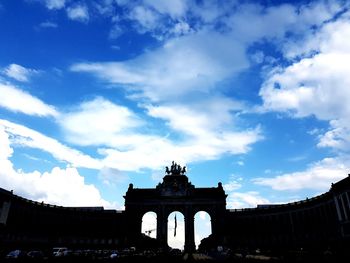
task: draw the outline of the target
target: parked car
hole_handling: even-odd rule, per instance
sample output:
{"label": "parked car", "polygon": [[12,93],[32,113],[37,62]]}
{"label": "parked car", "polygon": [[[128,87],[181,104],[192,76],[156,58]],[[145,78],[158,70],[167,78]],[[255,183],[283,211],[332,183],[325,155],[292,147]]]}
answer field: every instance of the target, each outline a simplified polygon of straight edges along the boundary
{"label": "parked car", "polygon": [[57,248],[53,248],[53,256],[56,257],[61,257],[65,256],[66,252],[67,250],[68,252],[68,248],[66,247],[55,247]]}
{"label": "parked car", "polygon": [[118,251],[114,250],[112,252],[111,250],[110,259],[117,259],[119,256]]}
{"label": "parked car", "polygon": [[15,250],[10,252],[6,255],[7,260],[8,259],[14,259],[23,258],[27,255],[26,254],[23,250]]}

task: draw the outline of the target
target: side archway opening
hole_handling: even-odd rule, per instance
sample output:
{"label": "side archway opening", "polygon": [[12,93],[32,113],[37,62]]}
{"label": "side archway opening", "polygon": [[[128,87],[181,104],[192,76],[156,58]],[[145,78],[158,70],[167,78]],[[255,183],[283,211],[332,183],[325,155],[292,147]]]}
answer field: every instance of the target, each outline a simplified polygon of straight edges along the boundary
{"label": "side archway opening", "polygon": [[142,233],[152,238],[157,238],[157,214],[154,212],[148,212],[143,215],[142,220],[141,233]]}
{"label": "side archway opening", "polygon": [[205,245],[203,241],[201,240],[205,241],[204,239],[210,236],[212,232],[211,219],[210,215],[206,212],[204,211],[200,211],[195,214],[195,221],[194,225],[195,229],[195,244],[197,249],[198,249],[201,242],[203,243],[201,244]]}

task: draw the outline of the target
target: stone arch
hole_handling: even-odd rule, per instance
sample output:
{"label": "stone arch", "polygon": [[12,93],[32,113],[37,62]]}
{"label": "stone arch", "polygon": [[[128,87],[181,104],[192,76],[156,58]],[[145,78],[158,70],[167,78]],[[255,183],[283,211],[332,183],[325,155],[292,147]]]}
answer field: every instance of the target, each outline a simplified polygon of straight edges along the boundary
{"label": "stone arch", "polygon": [[210,213],[204,210],[200,210],[195,213],[194,220],[195,243],[197,250],[201,240],[208,237],[212,234],[212,222]]}
{"label": "stone arch", "polygon": [[[175,210],[169,213],[168,212],[167,221],[167,242],[169,247],[183,250],[184,249],[185,241],[185,217],[184,215],[181,211]],[[175,219],[175,215],[176,217],[176,222]]]}
{"label": "stone arch", "polygon": [[141,233],[153,238],[157,238],[157,213],[152,210],[149,211],[144,213],[141,220]]}
{"label": "stone arch", "polygon": [[173,163],[170,170],[168,167],[162,183],[159,183],[155,189],[143,189],[135,188],[131,184],[125,196],[125,213],[127,225],[126,231],[129,243],[133,244],[139,237],[141,230],[141,224],[144,213],[151,210],[157,213],[157,240],[158,246],[164,249],[168,248],[168,236],[174,233],[168,233],[168,219],[172,212],[177,211],[184,216],[184,248],[186,252],[191,252],[195,250],[195,243],[194,220],[195,214],[199,211],[206,211],[210,215],[212,226],[211,232],[214,237],[221,237],[224,230],[224,221],[226,210],[226,195],[220,182],[217,187],[207,188],[197,188],[189,182],[188,178],[185,174],[186,170]]}

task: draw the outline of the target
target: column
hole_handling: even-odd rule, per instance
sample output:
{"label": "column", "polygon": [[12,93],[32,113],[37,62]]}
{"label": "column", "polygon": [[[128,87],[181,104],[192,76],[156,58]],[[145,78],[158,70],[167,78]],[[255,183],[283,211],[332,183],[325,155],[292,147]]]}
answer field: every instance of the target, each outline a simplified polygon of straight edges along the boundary
{"label": "column", "polygon": [[194,228],[194,216],[192,212],[189,208],[186,209],[185,218],[185,251],[190,253],[195,251],[195,247]]}
{"label": "column", "polygon": [[164,208],[160,208],[157,215],[157,239],[160,246],[161,247],[165,249],[166,247],[167,249],[167,229],[168,219],[165,214]]}

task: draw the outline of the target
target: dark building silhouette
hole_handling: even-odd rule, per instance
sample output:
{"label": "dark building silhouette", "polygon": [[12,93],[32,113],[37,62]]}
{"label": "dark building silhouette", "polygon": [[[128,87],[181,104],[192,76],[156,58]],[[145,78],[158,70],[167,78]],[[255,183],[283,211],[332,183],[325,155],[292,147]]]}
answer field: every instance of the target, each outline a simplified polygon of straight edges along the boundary
{"label": "dark building silhouette", "polygon": [[[185,220],[185,250],[191,251],[195,250],[194,235],[194,215],[199,211],[206,211],[211,217],[212,235],[205,240],[205,244],[213,246],[221,245],[233,248],[244,247],[248,248],[291,249],[300,248],[322,250],[331,247],[335,249],[342,249],[350,245],[350,176],[332,185],[329,191],[321,195],[308,199],[291,203],[276,205],[259,205],[255,208],[226,210],[226,195],[221,184],[211,188],[197,188],[188,181],[185,168],[174,163],[169,170],[168,166],[162,182],[152,189],[139,189],[130,184],[125,196],[125,211],[107,210],[102,207],[63,207],[32,201],[16,195],[12,192],[0,188],[0,247],[4,248],[65,246],[70,247],[101,247],[106,248],[110,247],[141,246],[152,244],[159,247],[167,248],[167,222],[169,214],[175,211],[183,213]],[[157,216],[157,240],[152,243],[149,238],[141,234],[142,217],[147,212],[155,212]]]}

